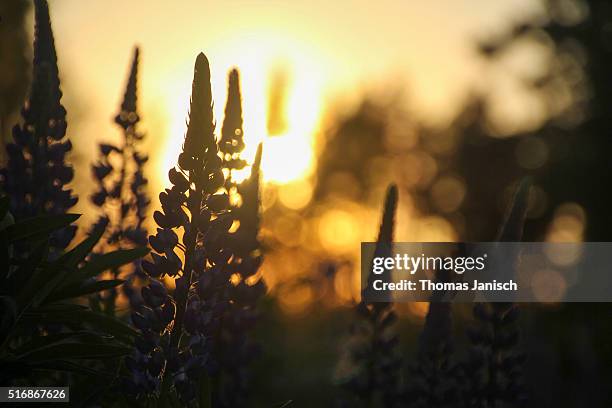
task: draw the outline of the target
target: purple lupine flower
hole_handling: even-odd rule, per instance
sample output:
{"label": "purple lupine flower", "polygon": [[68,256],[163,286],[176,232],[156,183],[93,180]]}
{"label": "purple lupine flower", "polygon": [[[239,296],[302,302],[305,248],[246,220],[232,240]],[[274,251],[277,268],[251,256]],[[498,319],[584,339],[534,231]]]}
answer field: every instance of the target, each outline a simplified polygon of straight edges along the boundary
{"label": "purple lupine flower", "polygon": [[[525,355],[519,348],[520,336],[518,322],[520,313],[517,305],[513,303],[500,302],[496,303],[476,303],[473,312],[477,325],[467,332],[471,345],[470,353],[464,367],[464,373],[466,400],[469,406],[525,406],[527,398],[522,372]],[[531,185],[527,178],[518,187],[511,203],[507,208],[505,217],[495,241],[502,242],[521,242],[527,212],[529,192]]]}
{"label": "purple lupine flower", "polygon": [[249,332],[255,324],[258,316],[257,303],[267,290],[264,280],[256,274],[262,262],[262,251],[258,236],[260,220],[259,205],[259,190],[260,176],[259,171],[263,146],[259,145],[249,178],[236,186],[237,192],[241,196],[242,206],[232,208],[233,218],[239,222],[239,228],[230,235],[230,244],[234,254],[229,266],[230,273],[234,277],[233,284],[229,286],[228,297],[230,301],[221,321],[220,336],[223,340],[216,343],[214,355],[224,372],[224,381],[220,382],[215,397],[215,406],[226,407],[245,405],[248,388],[248,365],[258,354],[259,346],[249,338]]}
{"label": "purple lupine flower", "polygon": [[[162,389],[176,393],[183,403],[188,403],[202,392],[198,386],[203,376],[214,375],[217,366],[211,356],[218,320],[227,306],[227,290],[229,285],[228,262],[233,255],[227,246],[227,235],[232,223],[226,199],[219,198],[225,181],[215,139],[209,64],[204,54],[199,54],[196,59],[188,126],[177,167],[168,171],[172,187],[160,193],[161,211],[154,212],[154,219],[158,227],[156,234],[149,237],[149,243],[155,252],[151,252],[151,260],[142,260],[142,266],[149,276],[152,286],[157,280],[167,276],[174,279],[176,287],[173,296],[176,312],[170,326],[163,328],[155,323],[160,313],[141,313],[134,322],[142,333],[143,341],[137,348],[135,361],[149,361],[157,349],[162,351],[165,367],[153,382],[141,381],[151,375],[151,371],[143,371],[143,365],[132,364],[129,384],[163,384]],[[149,286],[142,289],[143,298],[149,299],[153,289]],[[144,388],[138,390],[142,395],[152,392]]]}
{"label": "purple lupine flower", "polygon": [[[420,336],[416,362],[412,365],[409,376],[409,381],[404,390],[405,399],[410,400],[415,408],[422,408],[434,406],[445,407],[461,406],[463,389],[460,385],[462,378],[461,366],[453,360],[452,303],[441,300],[446,297],[455,295],[446,291],[434,291],[431,295],[427,314],[425,318],[424,326]],[[456,278],[456,274],[443,270],[438,270],[435,274],[436,280],[440,282],[450,282]],[[465,250],[461,244],[458,249],[459,254],[464,254]]]}
{"label": "purple lupine flower", "polygon": [[[139,49],[135,48],[128,80],[119,112],[115,118],[115,123],[121,128],[123,137],[119,146],[107,143],[99,144],[100,156],[98,162],[92,166],[93,178],[97,186],[91,197],[91,202],[102,210],[102,216],[110,221],[106,236],[105,247],[122,248],[129,248],[137,246],[145,246],[147,242],[147,234],[144,224],[147,209],[150,202],[146,190],[147,180],[142,170],[148,157],[138,151],[138,144],[143,138],[143,134],[136,129],[140,119],[137,109],[137,82],[139,59]],[[134,308],[142,303],[136,287],[144,277],[140,259],[132,263],[131,270],[124,276],[126,280],[122,289]],[[113,310],[117,293],[114,288],[107,293],[104,302],[107,309]],[[119,275],[121,271],[117,270],[113,274]],[[117,168],[111,163],[118,163]]]}
{"label": "purple lupine flower", "polygon": [[[66,185],[72,181],[74,171],[64,158],[73,146],[66,137],[66,111],[61,102],[60,82],[53,34],[50,19],[48,5],[45,0],[35,0],[35,24],[32,84],[28,98],[21,112],[23,122],[13,128],[13,142],[6,145],[8,160],[5,168],[0,171],[0,183],[2,188],[10,197],[10,211],[18,219],[41,214],[64,214],[77,203],[77,199]],[[74,236],[77,227],[71,226],[51,235],[50,244],[53,253],[67,247]]]}
{"label": "purple lupine flower", "polygon": [[124,380],[124,385],[129,393],[140,393],[145,394],[154,392],[159,386],[161,382],[161,376],[166,366],[165,350],[167,349],[176,309],[174,301],[168,293],[163,284],[155,280],[151,280],[148,286],[144,286],[141,291],[143,302],[138,312],[133,312],[131,316],[132,324],[140,331],[141,336],[136,339],[135,348],[131,356],[127,357],[125,361],[129,374]]}
{"label": "purple lupine flower", "polygon": [[232,249],[233,255],[229,267],[232,283],[229,287],[227,306],[220,321],[218,336],[223,341],[217,341],[213,350],[213,356],[221,371],[213,397],[215,406],[223,407],[240,406],[245,404],[248,384],[248,366],[257,354],[258,346],[249,337],[248,333],[257,320],[257,302],[266,291],[266,287],[262,278],[255,275],[262,261],[261,247],[257,237],[259,229],[259,170],[261,158],[261,144],[258,148],[250,177],[239,185],[233,178],[233,172],[246,167],[246,161],[239,157],[245,146],[244,140],[240,84],[238,70],[232,69],[228,76],[228,94],[220,139],[218,143],[220,153],[227,176],[225,183],[226,195],[217,195],[220,205],[226,205],[226,200],[231,196],[238,195],[242,204],[231,207],[232,220],[237,221],[238,229],[230,235],[229,245]]}

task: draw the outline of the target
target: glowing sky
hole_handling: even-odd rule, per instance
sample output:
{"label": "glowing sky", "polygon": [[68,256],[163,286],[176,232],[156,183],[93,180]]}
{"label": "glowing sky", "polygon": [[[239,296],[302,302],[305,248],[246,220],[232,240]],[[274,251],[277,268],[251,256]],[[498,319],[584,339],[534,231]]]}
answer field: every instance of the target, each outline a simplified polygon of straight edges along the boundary
{"label": "glowing sky", "polygon": [[[118,137],[109,120],[115,113],[122,94],[133,45],[141,45],[140,106],[148,138],[157,185],[166,183],[164,174],[174,161],[184,134],[194,60],[198,52],[204,51],[211,62],[216,117],[220,126],[225,99],[227,71],[235,65],[241,70],[242,80],[247,158],[252,157],[258,141],[265,141],[263,170],[265,180],[283,183],[307,174],[312,166],[312,137],[327,106],[334,100],[348,105],[366,91],[381,85],[407,89],[419,113],[433,120],[448,118],[462,101],[466,91],[481,79],[480,61],[474,54],[474,40],[530,12],[537,0],[490,1],[486,0],[379,1],[339,0],[333,2],[317,0],[257,1],[189,1],[57,0],[50,3],[66,103],[73,126],[69,130],[82,164],[77,164],[77,183],[90,177],[86,169],[100,139]],[[270,71],[283,66],[290,74],[286,111],[287,129],[280,137],[268,138],[266,133],[267,95]],[[281,153],[288,150],[296,152],[293,158]]]}

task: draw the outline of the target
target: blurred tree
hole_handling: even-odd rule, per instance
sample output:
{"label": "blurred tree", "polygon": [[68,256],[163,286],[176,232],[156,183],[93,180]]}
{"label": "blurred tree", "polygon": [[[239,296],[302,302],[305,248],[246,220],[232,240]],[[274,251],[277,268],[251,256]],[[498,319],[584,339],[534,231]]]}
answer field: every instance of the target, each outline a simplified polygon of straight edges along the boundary
{"label": "blurred tree", "polygon": [[[564,202],[575,202],[582,206],[587,214],[586,239],[596,241],[608,241],[612,230],[612,216],[608,207],[612,196],[609,192],[609,186],[612,181],[612,162],[609,157],[612,146],[612,122],[609,117],[612,101],[612,3],[600,0],[548,0],[546,4],[547,14],[545,19],[538,18],[521,22],[493,40],[480,44],[480,52],[493,64],[497,64],[506,54],[526,41],[534,41],[548,48],[550,53],[544,75],[534,78],[520,78],[526,88],[541,97],[547,118],[543,124],[529,133],[516,134],[517,138],[502,140],[489,137],[492,133],[486,130],[487,115],[475,115],[465,129],[465,138],[458,166],[467,177],[467,184],[476,188],[469,192],[466,209],[467,222],[492,224],[482,217],[482,208],[498,208],[496,200],[509,181],[516,180],[519,174],[528,172],[536,175],[536,184],[545,192],[546,210],[541,222],[529,224],[526,232],[527,238],[541,237],[556,207]],[[481,174],[494,173],[505,181],[488,182]],[[487,157],[486,162],[477,158]]]}
{"label": "blurred tree", "polygon": [[317,162],[317,181],[314,193],[314,200],[323,200],[331,194],[340,194],[363,203],[367,196],[368,191],[374,187],[371,182],[371,163],[376,159],[388,153],[385,147],[384,140],[386,125],[386,110],[374,101],[366,98],[354,113],[338,120],[335,126],[326,133]]}
{"label": "blurred tree", "polygon": [[[527,222],[525,240],[541,240],[560,205],[570,202],[578,204],[583,210],[585,228],[583,237],[573,237],[587,241],[609,241],[612,230],[612,214],[609,208],[612,197],[609,187],[612,181],[612,162],[609,158],[612,146],[612,122],[610,118],[612,100],[612,3],[600,0],[548,0],[546,4],[546,17],[521,22],[499,37],[479,46],[482,53],[494,66],[499,66],[505,55],[526,41],[536,41],[547,48],[549,56],[544,74],[536,78],[521,78],[526,89],[538,95],[545,108],[546,120],[528,133],[522,132],[505,139],[494,138],[485,113],[481,111],[465,125],[464,137],[456,168],[463,174],[470,189],[464,207],[465,223],[471,228],[490,224],[490,213],[482,209],[494,208],[506,185],[522,173],[534,174],[536,194],[532,198],[529,212],[540,212],[539,220]],[[547,396],[540,392],[532,392],[534,406],[610,406],[611,400],[605,386],[612,380],[612,354],[609,346],[612,334],[609,306],[600,304],[570,304],[553,311],[536,311],[531,317],[533,326],[526,333],[525,340],[531,353],[527,371],[529,383],[560,391]],[[481,239],[485,226],[473,233],[468,239]],[[548,350],[552,345],[554,351],[540,358],[535,351]],[[545,383],[540,382],[543,377],[550,377]]]}

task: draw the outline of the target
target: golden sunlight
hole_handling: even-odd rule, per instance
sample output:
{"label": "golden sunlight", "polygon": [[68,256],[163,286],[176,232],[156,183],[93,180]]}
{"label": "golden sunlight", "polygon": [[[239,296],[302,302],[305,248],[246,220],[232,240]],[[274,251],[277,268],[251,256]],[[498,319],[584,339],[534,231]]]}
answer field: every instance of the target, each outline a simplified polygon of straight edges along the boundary
{"label": "golden sunlight", "polygon": [[[320,121],[324,88],[323,67],[319,65],[322,61],[307,46],[301,47],[299,42],[264,34],[258,35],[254,34],[221,44],[218,49],[211,50],[212,89],[215,103],[214,109],[218,132],[222,122],[226,97],[227,73],[233,66],[240,70],[243,105],[243,115],[246,146],[243,156],[249,161],[253,159],[258,143],[263,142],[262,172],[264,181],[277,184],[283,184],[302,179],[311,173],[314,158],[313,141]],[[175,165],[186,129],[190,96],[192,61],[185,61],[173,74],[172,78],[159,78],[159,84],[170,84],[163,90],[169,103],[166,107],[170,124],[159,175],[162,184],[166,184],[168,169]],[[286,123],[282,133],[268,134],[267,123],[269,106],[271,73],[278,69],[279,64],[290,73],[292,80],[287,86],[284,110]],[[235,177],[239,180],[247,176],[249,168],[235,173]]]}

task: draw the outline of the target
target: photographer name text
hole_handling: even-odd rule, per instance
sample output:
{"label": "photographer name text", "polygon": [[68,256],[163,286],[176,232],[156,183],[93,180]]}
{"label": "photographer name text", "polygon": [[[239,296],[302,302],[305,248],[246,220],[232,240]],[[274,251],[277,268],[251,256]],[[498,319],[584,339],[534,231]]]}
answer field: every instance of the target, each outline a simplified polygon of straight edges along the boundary
{"label": "photographer name text", "polygon": [[[371,272],[376,276],[393,270],[414,275],[418,272],[427,271],[442,271],[453,272],[458,275],[462,275],[466,272],[477,272],[484,271],[486,267],[487,253],[480,256],[472,256],[458,257],[426,256],[422,254],[418,256],[413,256],[406,254],[399,254],[389,257],[374,257]],[[377,291],[497,291],[518,291],[518,284],[512,280],[500,281],[495,280],[485,281],[474,279],[470,282],[462,281],[439,282],[431,279],[401,279],[390,282],[385,280],[390,280],[388,276],[386,279],[376,279],[372,281],[372,288]]]}

